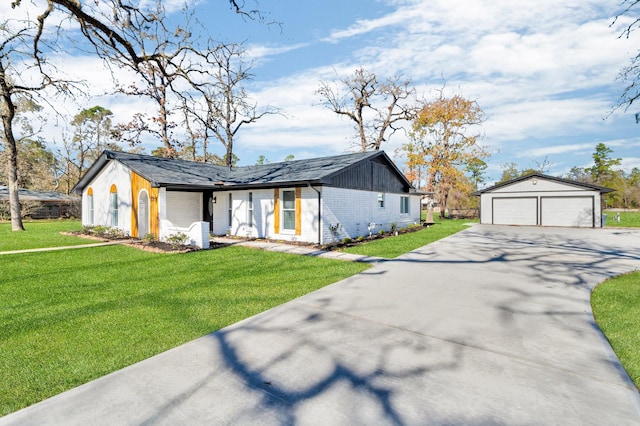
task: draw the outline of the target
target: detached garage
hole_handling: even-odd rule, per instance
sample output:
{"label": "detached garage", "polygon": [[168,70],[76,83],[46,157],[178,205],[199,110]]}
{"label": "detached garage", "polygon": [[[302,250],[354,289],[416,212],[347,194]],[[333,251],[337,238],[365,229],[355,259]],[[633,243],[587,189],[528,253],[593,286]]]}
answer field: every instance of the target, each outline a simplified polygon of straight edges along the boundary
{"label": "detached garage", "polygon": [[480,197],[480,221],[484,224],[509,225],[549,226],[578,227],[601,227],[601,204],[602,194],[612,192],[612,189],[570,180],[534,173],[479,191],[473,194]]}

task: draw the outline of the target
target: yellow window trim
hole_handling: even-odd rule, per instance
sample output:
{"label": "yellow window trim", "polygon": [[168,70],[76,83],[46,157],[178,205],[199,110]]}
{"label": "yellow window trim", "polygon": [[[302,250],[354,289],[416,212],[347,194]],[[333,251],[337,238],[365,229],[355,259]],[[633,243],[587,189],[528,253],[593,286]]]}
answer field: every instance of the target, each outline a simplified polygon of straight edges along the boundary
{"label": "yellow window trim", "polygon": [[297,187],[295,190],[295,235],[301,235],[302,222],[301,213],[301,187]]}
{"label": "yellow window trim", "polygon": [[280,202],[279,197],[280,197],[278,188],[274,188],[274,233],[277,234],[280,232]]}

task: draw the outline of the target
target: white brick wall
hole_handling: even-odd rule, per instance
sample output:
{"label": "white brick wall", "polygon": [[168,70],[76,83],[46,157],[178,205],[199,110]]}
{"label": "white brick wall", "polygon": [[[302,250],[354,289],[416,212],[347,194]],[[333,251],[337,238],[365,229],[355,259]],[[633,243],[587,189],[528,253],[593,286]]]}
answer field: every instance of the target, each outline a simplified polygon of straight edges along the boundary
{"label": "white brick wall", "polygon": [[[115,161],[110,161],[95,178],[84,190],[82,196],[82,221],[83,225],[98,225],[111,226],[110,207],[110,189],[112,184],[116,185],[118,197],[118,223],[117,228],[131,234],[131,203],[132,203],[130,170],[122,164]],[[89,188],[93,189],[94,208],[93,223],[89,223],[90,219],[89,206],[87,195]]]}
{"label": "white brick wall", "polygon": [[199,192],[188,192],[166,191],[166,204],[167,208],[166,219],[172,223],[176,227],[190,227],[192,223],[197,222],[202,220],[203,205],[202,207],[203,195]]}
{"label": "white brick wall", "polygon": [[189,244],[204,248],[209,248],[208,223],[202,222],[203,202],[203,195],[199,192],[188,192],[168,191],[164,188],[160,188],[158,201],[159,205],[160,227],[160,239],[165,241],[171,234],[183,233],[189,236]]}
{"label": "white brick wall", "polygon": [[[399,228],[403,228],[411,224],[420,222],[420,197],[406,194],[400,194],[384,193],[385,203],[383,208],[378,208],[378,193],[374,192],[342,189],[330,187],[323,187],[322,204],[324,222],[323,227],[323,244],[348,237],[353,239],[359,236],[369,236],[369,223],[376,223],[372,233],[376,233],[382,229],[386,231],[390,230],[392,223],[396,223]],[[402,196],[409,196],[410,203],[409,214],[400,214],[400,200]],[[335,237],[329,228],[339,223],[340,226]]]}

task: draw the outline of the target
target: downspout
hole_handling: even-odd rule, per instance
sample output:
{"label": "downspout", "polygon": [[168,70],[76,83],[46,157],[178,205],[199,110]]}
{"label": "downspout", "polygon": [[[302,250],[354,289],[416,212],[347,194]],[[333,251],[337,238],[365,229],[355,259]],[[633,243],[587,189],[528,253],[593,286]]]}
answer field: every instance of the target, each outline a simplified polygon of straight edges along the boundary
{"label": "downspout", "polygon": [[322,245],[322,239],[321,237],[322,233],[321,208],[321,191],[312,186],[308,181],[307,183],[308,187],[316,192],[318,196],[318,245]]}

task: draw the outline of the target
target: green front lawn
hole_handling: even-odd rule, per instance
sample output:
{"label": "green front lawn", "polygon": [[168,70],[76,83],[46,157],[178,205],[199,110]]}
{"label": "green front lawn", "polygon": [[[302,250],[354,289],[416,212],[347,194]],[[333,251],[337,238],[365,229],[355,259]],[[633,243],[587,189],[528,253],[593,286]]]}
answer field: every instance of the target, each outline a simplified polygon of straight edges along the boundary
{"label": "green front lawn", "polygon": [[640,271],[609,279],[600,285],[592,292],[591,303],[595,319],[610,343],[621,362],[636,386],[640,389]]}
{"label": "green front lawn", "polygon": [[370,256],[386,258],[393,258],[458,232],[468,227],[465,224],[478,221],[476,220],[458,219],[436,219],[436,223],[427,228],[421,230],[375,240],[355,246],[343,249],[345,252]]}
{"label": "green front lawn", "polygon": [[[616,212],[605,210],[604,212],[607,216],[606,227],[640,227],[640,211],[628,211]],[[619,213],[620,215],[620,222],[619,222],[613,218]]]}
{"label": "green front lawn", "polygon": [[79,245],[95,243],[96,241],[60,234],[61,230],[62,232],[79,231],[82,227],[81,222],[77,220],[37,220],[39,221],[24,222],[25,231],[20,231],[16,232],[12,231],[10,222],[0,222],[0,252],[5,251],[21,250],[28,249],[49,247]]}
{"label": "green front lawn", "polygon": [[155,254],[124,246],[110,246],[87,249],[10,255],[0,257],[0,416],[11,412],[201,336],[367,269],[369,265],[233,247],[182,254]]}

